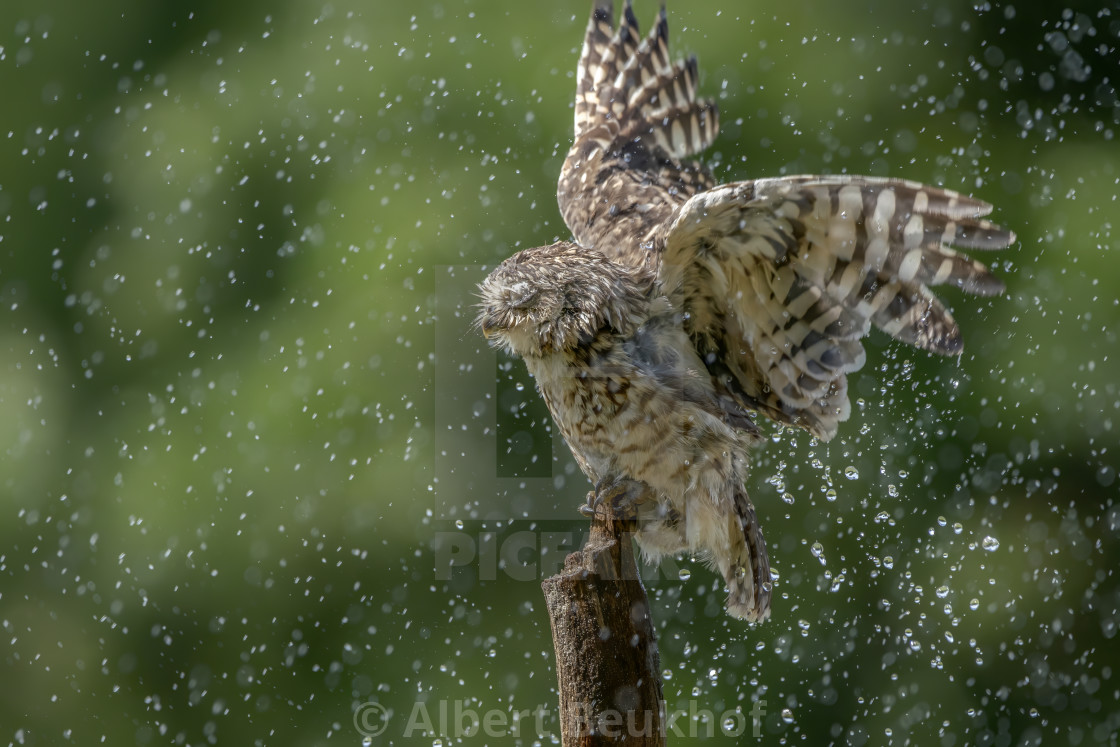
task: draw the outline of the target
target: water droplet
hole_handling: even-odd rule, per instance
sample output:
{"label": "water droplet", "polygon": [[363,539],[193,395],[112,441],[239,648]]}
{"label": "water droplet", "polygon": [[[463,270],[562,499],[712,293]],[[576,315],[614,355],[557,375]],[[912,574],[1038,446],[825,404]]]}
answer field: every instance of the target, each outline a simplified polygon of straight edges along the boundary
{"label": "water droplet", "polygon": [[855,466],[848,466],[844,471],[845,476],[849,479],[854,480],[859,478],[859,472]]}
{"label": "water droplet", "polygon": [[794,723],[794,715],[791,709],[786,708],[782,710],[781,715],[782,720],[786,723]]}
{"label": "water droplet", "polygon": [[888,484],[888,494],[892,497],[897,498],[899,494],[899,491],[896,485],[892,484]]}
{"label": "water droplet", "polygon": [[992,552],[999,548],[999,542],[996,538],[986,535],[982,541],[982,548],[987,551]]}
{"label": "water droplet", "polygon": [[883,557],[883,563],[884,567],[889,568],[893,568],[894,562],[893,556],[888,555]]}
{"label": "water droplet", "polygon": [[825,493],[826,500],[830,502],[835,502],[837,498],[837,490],[830,488]]}
{"label": "water droplet", "polygon": [[978,609],[979,605],[978,599],[972,598],[969,603],[969,608],[974,611]]}
{"label": "water droplet", "polygon": [[814,542],[810,549],[813,556],[819,559],[822,565],[826,564],[823,545],[819,542]]}
{"label": "water droplet", "polygon": [[790,492],[786,492],[782,494],[782,500],[788,504],[792,505],[794,502],[794,497]]}
{"label": "water droplet", "polygon": [[889,514],[885,511],[880,511],[874,518],[875,523],[881,523],[886,522],[889,518]]}
{"label": "water droplet", "polygon": [[691,578],[691,571],[686,568],[681,568],[678,573],[680,580],[686,581]]}
{"label": "water droplet", "polygon": [[940,585],[935,591],[936,595],[940,598],[944,598],[948,596],[950,590],[947,585]]}

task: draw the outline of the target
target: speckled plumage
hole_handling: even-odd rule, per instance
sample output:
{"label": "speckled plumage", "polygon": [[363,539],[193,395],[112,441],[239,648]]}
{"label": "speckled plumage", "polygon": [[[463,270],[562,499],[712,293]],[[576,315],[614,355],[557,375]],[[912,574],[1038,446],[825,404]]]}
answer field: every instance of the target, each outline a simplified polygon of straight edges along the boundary
{"label": "speckled plumage", "polygon": [[611,261],[595,250],[565,242],[522,251],[505,261],[481,284],[480,326],[492,343],[522,357],[582,470],[596,483],[622,477],[645,482],[656,498],[637,504],[637,541],[649,560],[689,550],[706,557],[722,574],[730,588],[729,611],[738,616],[757,621],[768,614],[771,583],[768,559],[756,516],[745,489],[748,447],[759,435],[747,413],[719,395],[683,329],[679,312],[657,293],[651,274]]}
{"label": "speckled plumage", "polygon": [[696,60],[670,63],[664,7],[652,32],[642,40],[628,0],[616,30],[609,1],[594,5],[579,66],[575,110],[575,140],[560,175],[557,200],[575,241],[526,250],[503,262],[483,283],[480,325],[494,343],[523,358],[583,471],[595,482],[623,478],[645,483],[654,498],[638,504],[639,544],[650,558],[688,550],[707,557],[729,584],[728,611],[752,621],[769,615],[770,569],[760,527],[744,486],[750,446],[760,437],[752,417],[758,413],[828,440],[849,414],[846,376],[864,364],[863,338],[874,326],[905,342],[941,355],[961,353],[960,329],[929,287],[950,283],[971,294],[998,295],[1004,287],[983,265],[948,248],[999,249],[1015,241],[1012,233],[982,218],[992,206],[967,196],[910,181],[854,176],[802,176],[755,180],[716,186],[705,168],[687,159],[711,144],[719,127],[715,104],[696,98]]}

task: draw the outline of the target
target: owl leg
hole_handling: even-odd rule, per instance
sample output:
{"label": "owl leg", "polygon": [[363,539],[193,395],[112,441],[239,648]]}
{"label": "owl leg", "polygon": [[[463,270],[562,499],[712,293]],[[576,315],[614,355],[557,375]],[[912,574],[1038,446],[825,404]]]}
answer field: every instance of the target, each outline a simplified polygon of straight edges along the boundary
{"label": "owl leg", "polygon": [[609,505],[618,515],[629,518],[636,512],[636,506],[644,500],[649,490],[648,486],[644,483],[623,477],[602,478],[596,485],[596,489],[587,494],[587,503],[581,506],[579,510],[585,516],[593,517],[601,506]]}

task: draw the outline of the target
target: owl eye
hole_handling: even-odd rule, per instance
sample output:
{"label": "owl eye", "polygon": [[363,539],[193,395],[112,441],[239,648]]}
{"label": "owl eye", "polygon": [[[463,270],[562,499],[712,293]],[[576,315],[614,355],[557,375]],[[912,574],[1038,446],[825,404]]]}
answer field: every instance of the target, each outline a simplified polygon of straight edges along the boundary
{"label": "owl eye", "polygon": [[509,301],[510,306],[517,308],[525,308],[531,305],[536,299],[538,295],[538,291],[526,282],[522,281],[516,283],[510,288]]}
{"label": "owl eye", "polygon": [[512,306],[521,309],[527,308],[533,305],[537,298],[538,294],[534,291],[530,291],[523,295],[517,297],[512,300]]}

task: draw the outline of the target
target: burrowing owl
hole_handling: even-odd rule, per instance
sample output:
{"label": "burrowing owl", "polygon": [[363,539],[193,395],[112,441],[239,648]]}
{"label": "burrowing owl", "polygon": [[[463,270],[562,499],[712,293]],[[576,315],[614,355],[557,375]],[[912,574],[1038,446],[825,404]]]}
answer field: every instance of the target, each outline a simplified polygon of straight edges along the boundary
{"label": "burrowing owl", "polygon": [[854,176],[801,176],[753,180],[717,186],[702,165],[685,159],[708,147],[719,129],[714,102],[696,99],[696,61],[669,62],[665,8],[650,34],[641,39],[629,0],[615,29],[611,4],[600,0],[594,6],[579,64],[575,112],[575,139],[559,178],[559,205],[575,241],[525,250],[504,261],[481,285],[480,326],[494,344],[522,357],[582,470],[596,483],[641,484],[645,492],[636,504],[639,546],[650,559],[690,550],[707,558],[729,585],[728,612],[751,621],[769,615],[771,587],[767,550],[745,484],[749,448],[761,438],[754,419],[758,414],[829,440],[849,414],[846,375],[864,364],[862,340],[873,326],[904,342],[948,356],[962,351],[960,329],[929,287],[949,283],[973,294],[998,295],[1004,287],[985,266],[948,248],[999,249],[1014,242],[1014,234],[982,218],[992,206],[967,196],[909,181]]}

